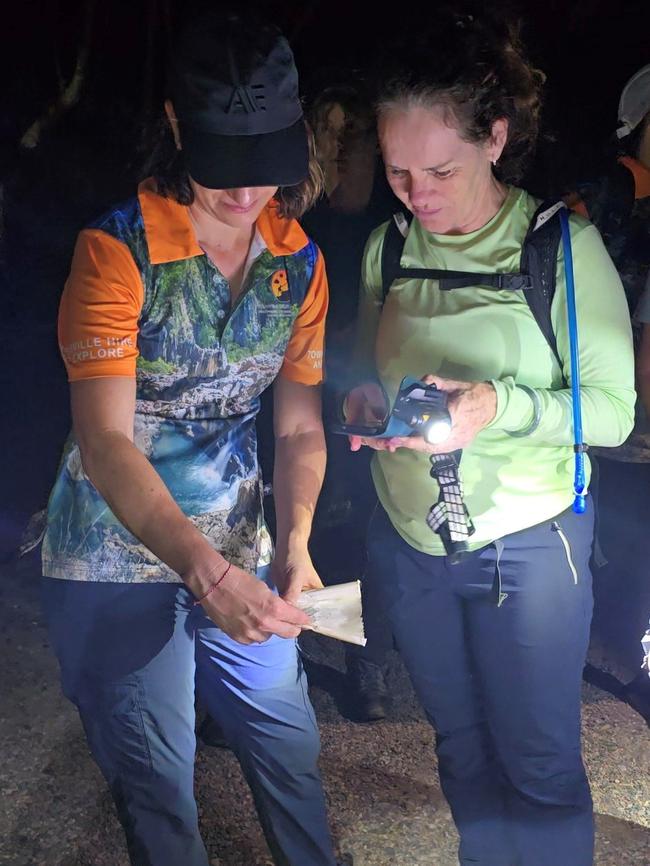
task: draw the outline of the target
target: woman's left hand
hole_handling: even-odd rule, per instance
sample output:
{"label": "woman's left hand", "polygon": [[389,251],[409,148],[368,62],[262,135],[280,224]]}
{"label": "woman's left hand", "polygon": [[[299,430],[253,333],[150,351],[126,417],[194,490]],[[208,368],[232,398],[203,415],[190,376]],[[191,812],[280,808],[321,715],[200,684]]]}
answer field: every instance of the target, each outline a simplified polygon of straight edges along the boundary
{"label": "woman's left hand", "polygon": [[399,448],[408,448],[430,454],[439,453],[448,453],[464,448],[471,443],[478,433],[488,425],[495,417],[497,405],[496,391],[489,382],[478,382],[472,383],[447,379],[429,374],[421,378],[424,383],[431,384],[448,393],[448,408],[452,423],[450,435],[444,442],[433,445],[429,443],[421,436],[395,437],[384,441],[386,450],[393,452]]}
{"label": "woman's left hand", "polygon": [[271,577],[282,598],[289,603],[295,603],[303,590],[316,589],[323,589],[323,584],[314,567],[311,558],[307,549],[283,553],[277,551],[271,566]]}

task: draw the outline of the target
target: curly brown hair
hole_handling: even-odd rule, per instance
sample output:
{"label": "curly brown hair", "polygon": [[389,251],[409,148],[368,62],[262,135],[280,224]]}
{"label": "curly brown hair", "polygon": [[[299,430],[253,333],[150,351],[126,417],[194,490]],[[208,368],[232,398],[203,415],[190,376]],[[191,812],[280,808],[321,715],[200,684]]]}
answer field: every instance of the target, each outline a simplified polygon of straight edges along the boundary
{"label": "curly brown hair", "polygon": [[538,134],[541,108],[541,93],[545,75],[529,63],[522,48],[519,25],[507,20],[500,21],[449,12],[436,19],[436,31],[410,43],[404,60],[389,72],[381,89],[376,107],[379,115],[397,106],[442,108],[446,122],[457,127],[462,138],[471,143],[483,143],[491,138],[493,122],[504,117],[508,122],[508,139],[496,170],[499,179],[512,183],[520,179],[527,160],[534,151]]}
{"label": "curly brown hair", "polygon": [[[188,206],[194,202],[194,195],[190,182],[190,178],[182,149],[177,149],[168,119],[163,115],[154,131],[154,141],[150,156],[143,167],[143,174],[147,177],[152,176],[156,182],[158,191],[162,196],[171,198],[180,204]],[[317,160],[313,133],[306,123],[309,153],[308,177],[297,185],[279,187],[275,197],[278,202],[278,212],[281,217],[288,219],[300,218],[321,196],[323,188],[323,175]]]}

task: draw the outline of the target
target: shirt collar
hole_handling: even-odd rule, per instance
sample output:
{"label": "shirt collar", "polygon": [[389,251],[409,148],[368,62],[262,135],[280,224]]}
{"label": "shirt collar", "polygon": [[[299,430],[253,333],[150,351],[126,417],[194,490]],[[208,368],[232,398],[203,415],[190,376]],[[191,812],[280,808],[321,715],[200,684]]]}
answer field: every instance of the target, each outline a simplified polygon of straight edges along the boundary
{"label": "shirt collar", "polygon": [[[148,178],[139,185],[138,194],[150,260],[152,264],[160,264],[187,259],[204,254],[198,243],[189,215],[187,206],[181,205],[171,198],[166,198],[158,194],[154,178]],[[309,241],[296,219],[283,219],[278,213],[278,202],[272,199],[259,216],[256,225],[257,233],[272,256],[292,255],[305,247]]]}

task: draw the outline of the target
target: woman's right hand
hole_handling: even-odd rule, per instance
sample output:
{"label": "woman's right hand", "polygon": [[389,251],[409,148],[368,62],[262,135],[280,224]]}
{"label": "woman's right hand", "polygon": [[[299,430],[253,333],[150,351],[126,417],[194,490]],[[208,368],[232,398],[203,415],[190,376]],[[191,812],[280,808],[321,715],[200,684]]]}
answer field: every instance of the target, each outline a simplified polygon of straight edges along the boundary
{"label": "woman's right hand", "polygon": [[210,592],[201,602],[204,611],[213,622],[234,640],[242,644],[263,643],[273,635],[285,638],[296,638],[304,627],[310,627],[311,621],[305,613],[293,605],[285,601],[271,591],[263,581],[232,564],[227,574],[215,589]]}

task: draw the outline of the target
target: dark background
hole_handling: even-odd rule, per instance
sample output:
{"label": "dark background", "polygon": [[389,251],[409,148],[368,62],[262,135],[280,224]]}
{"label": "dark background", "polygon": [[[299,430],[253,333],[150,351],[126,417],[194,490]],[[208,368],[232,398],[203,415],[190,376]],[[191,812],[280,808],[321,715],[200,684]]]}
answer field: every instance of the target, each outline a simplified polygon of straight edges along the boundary
{"label": "dark background", "polygon": [[[162,108],[165,51],[187,10],[201,4],[156,0],[24,0],[3,13],[0,38],[3,96],[0,124],[0,284],[3,298],[0,326],[1,474],[0,555],[10,556],[31,513],[44,507],[69,422],[65,376],[56,348],[55,325],[58,302],[78,229],[112,203],[132,194],[146,154],[146,133]],[[547,0],[540,2],[491,3],[489,8],[520,16],[529,56],[547,75],[543,133],[536,158],[524,185],[541,196],[562,190],[597,171],[615,127],[618,100],[623,83],[641,66],[650,62],[650,0]],[[332,74],[380,66],[396,40],[435,26],[438,4],[289,0],[254,4],[276,20],[291,40],[307,97]],[[20,147],[21,138],[33,122],[46,113],[72,79],[81,47],[86,45],[87,59],[78,99],[70,109],[56,111],[34,148]]]}

